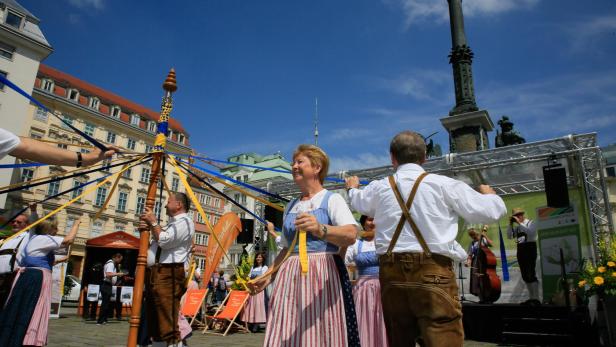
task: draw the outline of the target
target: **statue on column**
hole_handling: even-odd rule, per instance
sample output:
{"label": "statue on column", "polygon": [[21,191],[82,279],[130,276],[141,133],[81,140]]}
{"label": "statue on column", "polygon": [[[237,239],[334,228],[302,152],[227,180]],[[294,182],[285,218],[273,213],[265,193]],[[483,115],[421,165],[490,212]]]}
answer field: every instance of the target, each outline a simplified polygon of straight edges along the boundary
{"label": "statue on column", "polygon": [[501,131],[497,130],[497,134],[495,140],[495,147],[501,147],[525,143],[526,141],[517,131],[513,130],[514,123],[510,121],[508,116],[502,116],[502,118],[498,121],[498,125],[501,127]]}

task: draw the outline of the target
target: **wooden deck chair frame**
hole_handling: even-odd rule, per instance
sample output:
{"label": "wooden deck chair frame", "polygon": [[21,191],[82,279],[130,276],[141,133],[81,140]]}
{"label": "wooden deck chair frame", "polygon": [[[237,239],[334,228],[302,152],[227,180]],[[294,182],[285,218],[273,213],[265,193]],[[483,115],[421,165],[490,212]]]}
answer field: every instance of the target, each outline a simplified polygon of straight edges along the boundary
{"label": "wooden deck chair frame", "polygon": [[[210,290],[206,288],[205,294],[202,298],[199,304],[199,308],[198,312],[194,315],[190,316],[191,315],[184,315],[184,317],[188,319],[189,325],[192,327],[194,323],[198,329],[205,326],[206,324],[205,312],[206,312],[204,305],[208,294]],[[198,313],[201,312],[202,316],[202,320],[197,319]]]}
{"label": "wooden deck chair frame", "polygon": [[[241,305],[241,309],[236,312],[232,319],[224,318],[216,318],[226,308],[226,304],[233,292],[237,292],[239,290],[230,290],[228,294],[225,298],[221,304],[217,309],[213,316],[206,316],[206,323],[202,333],[207,334],[226,336],[232,327],[236,327],[238,330],[238,332],[247,333],[251,333],[245,321],[243,325],[234,322],[242,311],[250,295],[246,295],[246,296]],[[210,323],[215,324],[217,320],[223,320],[229,323],[223,334],[212,330],[208,332]]]}

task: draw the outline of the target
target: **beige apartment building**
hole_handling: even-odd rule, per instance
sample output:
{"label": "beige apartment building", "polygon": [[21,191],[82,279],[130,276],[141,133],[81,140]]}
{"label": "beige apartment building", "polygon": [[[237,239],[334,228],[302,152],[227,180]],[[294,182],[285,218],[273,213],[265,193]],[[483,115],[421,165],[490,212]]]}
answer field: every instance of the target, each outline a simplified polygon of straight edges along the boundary
{"label": "beige apartment building", "polygon": [[[33,96],[53,112],[74,126],[104,143],[114,145],[129,151],[144,153],[152,151],[159,113],[54,68],[41,64],[34,85]],[[73,275],[81,274],[86,241],[91,238],[118,231],[124,231],[138,237],[138,217],[143,212],[151,170],[151,163],[136,166],[122,175],[108,205],[97,220],[93,219],[110,192],[113,180],[97,189],[58,213],[59,234],[66,234],[75,220],[81,220],[78,236],[72,250]],[[65,144],[52,144],[69,150],[85,152],[91,150],[90,144],[55,117],[31,103],[25,121],[25,133],[19,135],[39,139],[60,142]],[[81,176],[10,193],[7,199],[6,210],[15,210],[83,183],[101,177],[109,172],[118,172],[122,166],[111,169],[107,172],[96,172]],[[168,150],[187,154],[191,152],[187,133],[171,112],[167,145]],[[72,168],[56,166],[41,166],[43,167],[14,169],[10,183],[26,181],[67,171]],[[79,194],[83,190],[78,190],[47,201],[37,207],[39,215],[54,210]],[[179,179],[171,166],[167,165],[165,179],[172,191],[185,191]],[[167,221],[164,211],[166,196],[164,192],[162,203],[157,202],[155,211],[161,211],[162,221]],[[152,96],[157,99],[164,93],[161,88],[161,95]],[[82,189],[90,188],[93,184]]]}

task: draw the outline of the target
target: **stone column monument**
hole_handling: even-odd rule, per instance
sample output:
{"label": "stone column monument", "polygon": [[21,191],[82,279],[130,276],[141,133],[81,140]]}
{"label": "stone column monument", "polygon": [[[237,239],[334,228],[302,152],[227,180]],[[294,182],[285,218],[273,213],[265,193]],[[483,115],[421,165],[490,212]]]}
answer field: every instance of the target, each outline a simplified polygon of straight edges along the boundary
{"label": "stone column monument", "polygon": [[467,44],[464,28],[464,22],[462,10],[462,0],[448,0],[452,41],[452,49],[449,57],[453,70],[456,104],[447,117],[440,119],[442,124],[449,133],[450,145],[450,152],[465,152],[483,150],[489,148],[487,132],[495,128],[487,110],[479,110],[476,104],[473,85],[472,66],[473,52]]}

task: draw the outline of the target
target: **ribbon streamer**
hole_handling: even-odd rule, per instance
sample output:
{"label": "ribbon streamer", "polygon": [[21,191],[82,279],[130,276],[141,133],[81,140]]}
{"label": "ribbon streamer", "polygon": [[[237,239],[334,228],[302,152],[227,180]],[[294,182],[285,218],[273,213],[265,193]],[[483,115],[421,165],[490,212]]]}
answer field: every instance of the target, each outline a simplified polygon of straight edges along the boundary
{"label": "ribbon streamer", "polygon": [[132,159],[128,161],[111,165],[102,166],[102,167],[72,174],[67,176],[61,177],[56,176],[56,177],[40,182],[21,185],[17,187],[1,190],[0,189],[0,194],[2,194],[25,189],[45,184],[57,181],[61,181],[66,179],[75,177],[87,174],[94,172],[101,171],[110,168],[116,167],[121,165],[128,164],[141,159],[143,156],[140,158]]}
{"label": "ribbon streamer", "polygon": [[0,169],[11,168],[16,168],[33,167],[48,166],[48,164],[37,163],[35,162],[34,163],[30,163],[10,164],[4,164],[0,165]]}
{"label": "ribbon streamer", "polygon": [[[178,156],[198,159],[203,161],[207,163],[209,161],[211,162],[215,162],[228,164],[259,169],[267,171],[278,172],[280,173],[291,174],[292,172],[288,170],[284,170],[265,167],[254,165],[241,163],[222,160],[213,159],[213,158],[197,156],[193,155],[188,155],[180,153],[170,152],[166,152]],[[335,182],[341,183],[345,183],[346,180],[332,177],[326,177],[325,180]],[[364,180],[360,180],[360,184],[365,185],[370,184],[370,181]],[[208,164],[213,165],[209,163]]]}
{"label": "ribbon streamer", "polygon": [[103,144],[75,127],[51,111],[45,106],[37,100],[23,90],[19,87],[10,81],[4,76],[0,73],[0,82],[8,86],[15,91],[25,97],[33,103],[48,112],[53,115],[74,131],[83,137],[99,149],[104,152],[108,150]]}
{"label": "ribbon streamer", "polygon": [[[20,231],[3,240],[0,241],[0,246],[6,242],[16,237],[22,233],[34,227],[49,218],[56,214],[63,209],[69,206],[76,201],[82,198],[83,196],[92,192],[96,189],[109,181],[113,177],[121,174],[128,169],[141,163],[142,162],[137,162],[115,173],[109,175],[96,185],[89,188],[76,197],[70,200],[66,203],[55,209],[45,216],[25,227]],[[144,162],[150,159],[151,158],[147,158]],[[139,159],[146,158],[144,156]]]}

